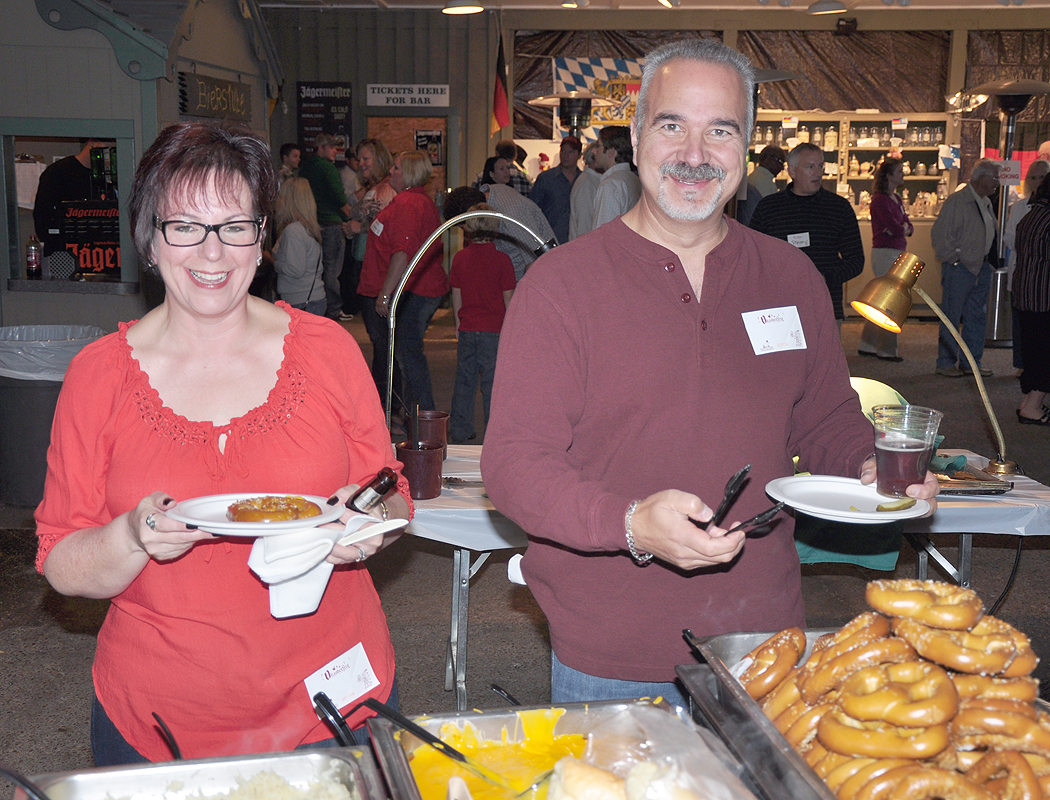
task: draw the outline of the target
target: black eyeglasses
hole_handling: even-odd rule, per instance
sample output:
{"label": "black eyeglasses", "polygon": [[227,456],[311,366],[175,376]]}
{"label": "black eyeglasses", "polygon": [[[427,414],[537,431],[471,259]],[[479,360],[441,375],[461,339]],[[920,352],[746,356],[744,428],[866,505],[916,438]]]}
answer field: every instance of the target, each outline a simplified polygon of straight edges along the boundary
{"label": "black eyeglasses", "polygon": [[214,225],[210,225],[182,220],[164,220],[154,217],[154,226],[160,230],[167,244],[178,247],[196,246],[204,242],[210,232],[215,232],[220,242],[227,245],[240,247],[251,246],[258,242],[266,217],[250,220],[236,220]]}

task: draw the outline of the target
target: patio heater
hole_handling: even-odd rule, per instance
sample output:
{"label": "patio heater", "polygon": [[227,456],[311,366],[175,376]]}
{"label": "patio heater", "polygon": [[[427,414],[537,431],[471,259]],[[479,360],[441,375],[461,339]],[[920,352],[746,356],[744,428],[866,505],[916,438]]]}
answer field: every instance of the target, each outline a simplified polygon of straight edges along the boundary
{"label": "patio heater", "polygon": [[600,97],[586,90],[571,90],[535,98],[528,101],[529,105],[541,107],[557,107],[561,126],[568,129],[568,135],[581,138],[583,129],[589,126],[592,109],[614,106],[618,104],[610,99]]}
{"label": "patio heater", "polygon": [[[1026,109],[1034,95],[1050,94],[1050,84],[1041,81],[1018,79],[1005,79],[990,82],[962,92],[964,96],[980,95],[997,98],[1000,110],[999,158],[1003,160],[1012,159],[1017,116]],[[986,345],[993,347],[1012,347],[1011,311],[1007,271],[1003,267],[994,273],[990,297]],[[1008,191],[1001,187],[999,194],[998,215],[998,254],[1001,264],[1004,256],[1004,245],[1003,240],[1008,214]]]}

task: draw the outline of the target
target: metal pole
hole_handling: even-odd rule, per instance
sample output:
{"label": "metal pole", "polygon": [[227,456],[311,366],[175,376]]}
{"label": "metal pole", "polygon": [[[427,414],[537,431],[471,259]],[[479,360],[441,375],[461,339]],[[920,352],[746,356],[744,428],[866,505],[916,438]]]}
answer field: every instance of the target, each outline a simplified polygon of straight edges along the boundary
{"label": "metal pole", "polygon": [[393,377],[397,304],[405,287],[415,268],[431,245],[447,230],[470,218],[487,217],[499,219],[513,224],[534,238],[537,243],[536,253],[540,254],[554,247],[554,241],[546,241],[521,222],[496,211],[480,210],[466,212],[448,220],[436,229],[425,242],[409,263],[403,276],[390,298],[388,324],[388,359],[385,404],[386,423],[389,430],[392,422],[392,385]]}

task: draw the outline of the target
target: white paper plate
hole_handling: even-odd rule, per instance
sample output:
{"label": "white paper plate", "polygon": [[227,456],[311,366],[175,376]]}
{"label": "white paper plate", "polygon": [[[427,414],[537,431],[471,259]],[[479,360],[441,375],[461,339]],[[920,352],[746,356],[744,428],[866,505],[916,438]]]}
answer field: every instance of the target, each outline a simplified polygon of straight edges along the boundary
{"label": "white paper plate", "polygon": [[179,502],[165,514],[180,523],[195,525],[202,530],[228,536],[243,536],[254,537],[272,535],[311,528],[335,521],[348,509],[342,504],[331,506],[327,505],[328,498],[308,495],[297,495],[317,504],[321,509],[321,515],[303,519],[268,522],[232,522],[227,517],[227,509],[233,503],[254,497],[277,495],[262,493],[238,493],[207,496]]}
{"label": "white paper plate", "polygon": [[878,505],[893,502],[893,498],[878,494],[874,484],[862,485],[860,480],[834,476],[809,475],[778,478],[768,483],[765,488],[769,496],[811,516],[833,521],[860,523],[876,523],[920,517],[929,512],[930,506],[927,500],[918,499],[914,506],[899,511],[881,512],[875,510]]}

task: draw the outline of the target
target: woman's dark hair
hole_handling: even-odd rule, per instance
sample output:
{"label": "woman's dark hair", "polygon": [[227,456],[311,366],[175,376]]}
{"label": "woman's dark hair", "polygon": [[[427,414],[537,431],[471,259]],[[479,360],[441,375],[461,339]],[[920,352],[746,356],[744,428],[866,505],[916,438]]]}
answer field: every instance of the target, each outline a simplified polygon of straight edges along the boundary
{"label": "woman's dark hair", "polygon": [[470,186],[463,186],[448,192],[444,202],[443,213],[446,221],[455,217],[467,211],[474,205],[486,202],[486,197],[480,190]]}
{"label": "woman's dark hair", "polygon": [[277,182],[268,145],[248,128],[238,125],[216,125],[205,123],[177,123],[164,129],[145,152],[135,173],[129,207],[132,237],[140,262],[154,268],[153,245],[157,232],[153,219],[162,217],[167,203],[177,196],[192,203],[204,199],[212,179],[220,195],[233,195],[241,181],[246,184],[254,205],[253,216],[271,218],[276,196]]}
{"label": "woman's dark hair", "polygon": [[895,156],[886,156],[876,167],[873,178],[873,192],[887,193],[889,176],[895,168],[903,163],[903,158]]}
{"label": "woman's dark hair", "polygon": [[484,166],[481,182],[483,184],[493,185],[498,183],[493,176],[492,172],[497,161],[500,160],[508,161],[501,156],[494,156],[487,159]]}

